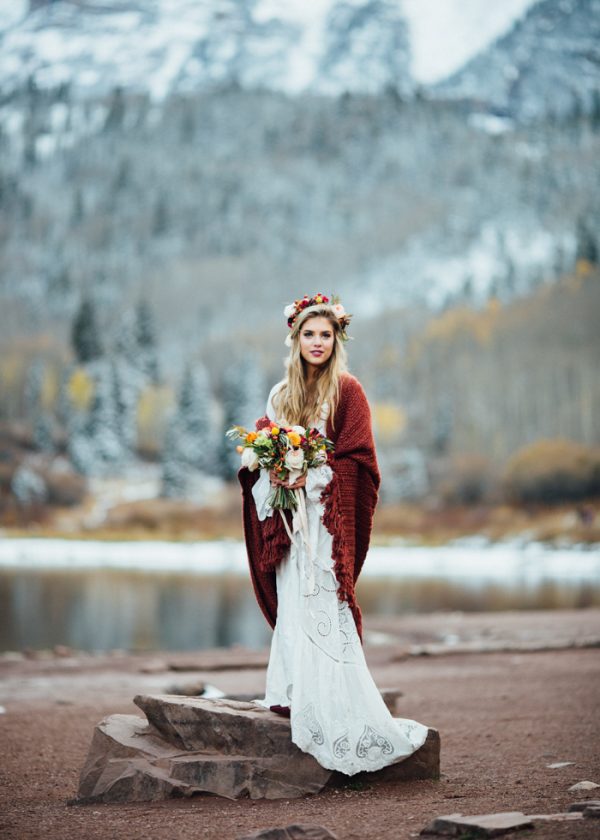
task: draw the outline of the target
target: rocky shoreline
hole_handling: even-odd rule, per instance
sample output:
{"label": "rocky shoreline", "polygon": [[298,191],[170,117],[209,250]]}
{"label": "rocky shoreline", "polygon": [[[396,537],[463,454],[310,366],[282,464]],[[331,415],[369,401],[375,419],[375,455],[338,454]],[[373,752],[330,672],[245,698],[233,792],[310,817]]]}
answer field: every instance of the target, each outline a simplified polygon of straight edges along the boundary
{"label": "rocky shoreline", "polygon": [[140,712],[132,701],[135,694],[191,691],[209,687],[226,694],[259,695],[263,689],[268,650],[250,652],[243,649],[135,654],[124,652],[93,656],[64,649],[47,652],[14,652],[0,657],[0,737],[3,747],[0,830],[6,840],[39,834],[59,840],[115,837],[140,838],[239,838],[265,827],[297,823],[322,825],[339,838],[411,838],[441,816],[520,812],[533,822],[535,838],[589,838],[597,836],[598,820],[563,817],[571,806],[598,798],[595,789],[569,789],[583,781],[598,784],[600,673],[597,649],[600,632],[600,609],[581,610],[404,616],[396,619],[366,619],[365,655],[378,686],[399,691],[396,715],[423,721],[439,730],[441,742],[440,777],[374,784],[364,780],[297,799],[231,801],[218,796],[202,795],[159,802],[70,806],[97,722],[108,715]]}

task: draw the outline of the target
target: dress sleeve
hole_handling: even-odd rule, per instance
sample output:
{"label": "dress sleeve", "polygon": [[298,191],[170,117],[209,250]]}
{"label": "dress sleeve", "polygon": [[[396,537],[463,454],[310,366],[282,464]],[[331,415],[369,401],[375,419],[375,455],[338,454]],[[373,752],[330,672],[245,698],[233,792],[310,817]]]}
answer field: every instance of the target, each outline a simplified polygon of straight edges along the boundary
{"label": "dress sleeve", "polygon": [[306,476],[306,483],[305,488],[307,497],[311,502],[318,503],[320,500],[321,494],[325,487],[330,483],[333,474],[331,468],[327,463],[320,466],[308,469]]}
{"label": "dress sleeve", "polygon": [[267,500],[271,493],[272,489],[269,475],[269,471],[265,468],[261,468],[259,477],[252,487],[252,492],[256,506],[257,514],[260,521],[273,514],[273,508],[269,505]]}
{"label": "dress sleeve", "polygon": [[[259,520],[262,521],[273,514],[273,509],[268,503],[268,499],[272,492],[272,488],[269,475],[269,471],[265,468],[261,468],[259,477],[252,487],[252,494],[254,499]],[[271,390],[267,399],[266,412],[266,417],[273,422],[276,419],[273,404],[273,397],[279,385],[275,385]]]}

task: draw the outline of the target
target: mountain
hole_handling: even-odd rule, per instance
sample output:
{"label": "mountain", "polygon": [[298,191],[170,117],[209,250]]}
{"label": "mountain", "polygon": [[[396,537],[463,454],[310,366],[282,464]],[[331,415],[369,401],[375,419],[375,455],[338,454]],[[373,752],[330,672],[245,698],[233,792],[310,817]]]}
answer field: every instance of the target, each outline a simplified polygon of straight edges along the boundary
{"label": "mountain", "polygon": [[[314,7],[292,0],[102,0],[32,0],[27,8],[0,18],[0,307],[14,336],[48,328],[65,331],[83,292],[93,296],[108,320],[115,307],[147,290],[175,343],[196,342],[200,323],[203,338],[260,317],[272,298],[272,277],[282,304],[310,286],[349,296],[349,304],[371,315],[398,306],[444,306],[458,300],[511,299],[570,268],[580,252],[597,252],[600,195],[595,177],[600,121],[570,112],[568,120],[533,124],[466,114],[459,88],[412,96],[407,33],[398,2],[372,0],[314,0]],[[544,1],[506,38],[519,56],[518,39],[533,65],[531,21],[552,5]],[[580,8],[595,9],[598,1],[584,0],[576,7],[563,0],[574,12],[568,26],[575,30]],[[556,31],[556,55],[567,54],[570,41]],[[228,290],[227,300],[207,298],[201,296],[211,288]],[[492,108],[497,89],[491,85],[489,103],[481,90],[480,110]],[[540,75],[540,102],[553,94]]]}
{"label": "mountain", "polygon": [[432,88],[436,95],[469,101],[484,109],[525,121],[551,116],[562,118],[571,114],[596,112],[600,117],[600,0],[543,0],[531,7],[509,32],[468,62],[462,69]]}
{"label": "mountain", "polygon": [[399,3],[394,0],[327,0],[316,4],[315,14],[302,13],[299,6],[265,0],[67,0],[33,0],[24,14],[7,16],[0,34],[0,90],[7,95],[31,79],[39,89],[67,85],[88,95],[102,95],[118,86],[137,92],[150,92],[155,100],[171,94],[191,94],[218,84],[236,84],[244,88],[264,88],[291,93],[303,91],[334,95],[346,92],[378,92],[389,86],[406,96],[416,88],[409,69],[410,55],[407,26]]}

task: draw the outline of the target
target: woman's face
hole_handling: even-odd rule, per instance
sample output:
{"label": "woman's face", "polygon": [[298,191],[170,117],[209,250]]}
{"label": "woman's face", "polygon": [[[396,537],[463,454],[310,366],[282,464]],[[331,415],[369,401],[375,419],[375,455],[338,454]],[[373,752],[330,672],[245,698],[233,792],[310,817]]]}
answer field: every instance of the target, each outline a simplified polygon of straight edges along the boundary
{"label": "woman's face", "polygon": [[333,351],[335,339],[334,327],[326,317],[317,316],[308,319],[300,329],[299,339],[301,356],[307,363],[317,369],[328,363]]}

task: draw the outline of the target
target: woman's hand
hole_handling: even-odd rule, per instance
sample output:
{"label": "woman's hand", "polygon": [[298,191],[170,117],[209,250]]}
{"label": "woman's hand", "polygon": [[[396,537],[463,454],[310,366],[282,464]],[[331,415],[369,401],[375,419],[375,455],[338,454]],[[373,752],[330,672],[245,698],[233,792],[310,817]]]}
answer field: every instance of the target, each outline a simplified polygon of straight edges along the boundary
{"label": "woman's hand", "polygon": [[306,474],[300,475],[296,481],[290,485],[286,480],[280,479],[275,471],[271,469],[270,474],[271,483],[274,485],[287,487],[289,489],[296,489],[306,485]]}

